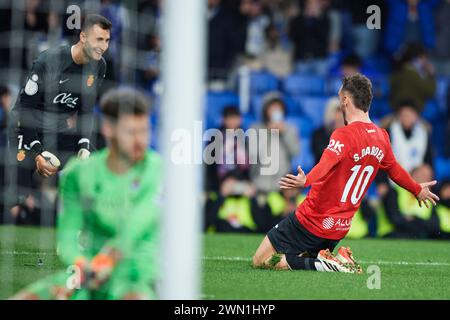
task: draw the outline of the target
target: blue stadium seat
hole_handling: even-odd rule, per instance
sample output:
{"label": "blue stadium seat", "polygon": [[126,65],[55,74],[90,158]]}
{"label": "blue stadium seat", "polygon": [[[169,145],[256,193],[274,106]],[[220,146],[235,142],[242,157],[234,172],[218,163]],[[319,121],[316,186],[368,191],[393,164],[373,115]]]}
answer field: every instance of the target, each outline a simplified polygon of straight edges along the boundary
{"label": "blue stadium seat", "polygon": [[434,151],[435,156],[440,156],[445,152],[446,144],[446,139],[448,139],[448,137],[446,137],[446,124],[444,119],[441,120],[443,121],[434,121],[432,124],[431,141]]}
{"label": "blue stadium seat", "polygon": [[312,121],[308,118],[304,116],[289,116],[285,119],[289,124],[295,126],[297,129],[299,134],[299,138],[310,139],[314,130],[314,126],[312,125]]}
{"label": "blue stadium seat", "polygon": [[250,72],[250,92],[253,96],[255,94],[260,94],[271,91],[278,90],[279,85],[279,81],[277,77],[269,72],[265,71],[260,71],[256,72]]}
{"label": "blue stadium seat", "polygon": [[363,64],[361,70],[363,74],[386,74],[390,73],[392,66],[390,61],[389,58],[377,54],[366,58],[364,59]]}
{"label": "blue stadium seat", "polygon": [[379,99],[383,98],[383,99],[388,97],[390,89],[390,83],[389,78],[387,75],[375,74],[377,75],[373,75],[369,76],[370,81],[371,79],[373,89],[373,93],[374,97]]}
{"label": "blue stadium seat", "polygon": [[231,92],[208,92],[206,99],[206,108],[205,112],[206,120],[206,129],[211,128],[217,128],[221,126],[222,111],[225,106],[232,105],[239,107],[239,97],[235,93]]}
{"label": "blue stadium seat", "polygon": [[446,112],[446,108],[450,108],[450,106],[446,106],[447,98],[448,91],[450,87],[450,78],[443,77],[439,77],[437,80],[436,96],[437,102],[439,107],[442,112]]}
{"label": "blue stadium seat", "polygon": [[370,116],[374,119],[381,119],[387,115],[393,112],[387,99],[373,99],[372,102],[370,109]]}
{"label": "blue stadium seat", "polygon": [[336,76],[335,77],[331,77],[327,79],[326,84],[326,94],[334,96],[338,96],[338,92],[342,84],[342,80],[340,77]]}
{"label": "blue stadium seat", "polygon": [[241,125],[244,130],[246,130],[250,128],[253,124],[257,122],[257,120],[254,116],[254,115],[250,113],[247,113],[243,115],[242,120],[242,125]]}
{"label": "blue stadium seat", "polygon": [[284,79],[283,86],[284,91],[289,94],[294,95],[321,95],[325,94],[325,80],[323,77],[314,75],[307,75],[295,73],[288,76]]}
{"label": "blue stadium seat", "polygon": [[155,125],[152,125],[151,128],[151,137],[150,147],[155,150],[158,151],[160,151],[160,144],[161,142],[159,140],[159,127]]}
{"label": "blue stadium seat", "polygon": [[437,102],[435,99],[431,99],[426,102],[425,107],[421,115],[427,120],[432,123],[441,119],[442,114]]}
{"label": "blue stadium seat", "polygon": [[311,150],[311,139],[301,139],[300,142],[300,153],[293,158],[291,163],[293,172],[297,172],[297,165],[301,165],[302,169],[307,173],[310,171],[315,164],[314,162],[314,158],[313,154]]}
{"label": "blue stadium seat", "polygon": [[307,116],[311,120],[311,124],[314,129],[320,127],[323,123],[324,115],[326,104],[329,98],[328,96],[313,97],[307,96],[309,97],[293,97],[298,103],[303,115]]}
{"label": "blue stadium seat", "polygon": [[434,159],[434,162],[435,176],[438,181],[441,181],[445,179],[450,179],[450,158],[445,158],[439,157]]}

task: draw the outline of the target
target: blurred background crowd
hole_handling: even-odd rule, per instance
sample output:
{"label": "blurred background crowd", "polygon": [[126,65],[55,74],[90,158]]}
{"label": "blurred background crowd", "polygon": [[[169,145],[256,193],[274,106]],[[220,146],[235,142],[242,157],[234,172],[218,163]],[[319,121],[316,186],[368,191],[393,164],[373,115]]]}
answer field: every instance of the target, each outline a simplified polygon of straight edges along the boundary
{"label": "blurred background crowd", "polygon": [[[442,200],[435,208],[419,208],[414,197],[379,174],[356,215],[348,237],[450,238],[450,38],[450,0],[205,0],[207,4],[207,82],[204,107],[204,129],[217,128],[221,130],[278,129],[281,135],[277,158],[279,171],[272,176],[261,176],[261,164],[251,164],[248,144],[223,140],[223,158],[234,157],[233,163],[205,165],[204,207],[205,211],[204,227],[207,232],[265,232],[285,215],[293,212],[308,190],[281,192],[278,187],[279,178],[289,172],[295,172],[298,164],[307,172],[318,162],[333,130],[344,125],[337,96],[342,77],[359,71],[372,79],[374,98],[370,112],[373,121],[388,130],[396,157],[418,182],[438,179],[436,191]],[[108,70],[102,91],[118,85],[134,85],[145,91],[157,106],[150,120],[152,124],[152,147],[158,150],[159,106],[163,88],[160,81],[161,63],[161,27],[163,0],[74,0],[0,0],[0,153],[3,161],[8,113],[15,100],[23,78],[37,54],[49,47],[77,41],[78,33],[66,27],[67,7],[75,3],[85,12],[98,12],[113,22],[111,45],[106,55]],[[45,224],[44,213],[41,208],[55,207],[56,191],[44,184],[38,194],[29,198],[26,206],[14,214],[12,221],[18,224]],[[4,183],[4,163],[0,161],[0,183]],[[105,146],[99,133],[95,148]],[[259,153],[271,155],[271,150],[263,150]],[[366,10],[376,4],[375,10]]]}

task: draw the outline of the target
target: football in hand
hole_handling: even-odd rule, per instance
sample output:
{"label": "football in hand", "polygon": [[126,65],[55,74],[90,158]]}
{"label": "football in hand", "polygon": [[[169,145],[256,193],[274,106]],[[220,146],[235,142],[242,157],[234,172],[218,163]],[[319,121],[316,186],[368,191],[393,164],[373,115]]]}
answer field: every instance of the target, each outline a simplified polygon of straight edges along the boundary
{"label": "football in hand", "polygon": [[57,168],[61,165],[60,160],[53,154],[47,151],[45,151],[41,153],[42,157],[44,157],[44,159],[54,167]]}

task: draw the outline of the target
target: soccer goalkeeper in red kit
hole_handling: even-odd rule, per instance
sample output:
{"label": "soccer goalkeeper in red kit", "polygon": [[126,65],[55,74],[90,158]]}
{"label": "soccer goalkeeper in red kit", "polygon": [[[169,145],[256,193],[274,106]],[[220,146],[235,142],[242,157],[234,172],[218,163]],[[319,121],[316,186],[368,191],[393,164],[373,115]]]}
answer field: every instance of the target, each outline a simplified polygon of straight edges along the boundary
{"label": "soccer goalkeeper in red kit", "polygon": [[336,255],[332,253],[340,240],[344,238],[350,228],[352,219],[368,189],[379,169],[384,170],[394,182],[415,195],[420,206],[424,205],[429,206],[428,201],[435,205],[439,198],[429,190],[429,186],[436,185],[436,180],[419,184],[397,163],[392,150],[388,133],[371,122],[368,114],[372,98],[372,85],[368,78],[360,74],[356,74],[343,79],[339,95],[345,126],[334,131],[328,146],[324,151],[318,164],[306,176],[299,165],[297,175],[288,174],[279,181],[280,189],[311,187],[306,198],[295,211],[271,229],[261,243],[253,258],[253,266],[258,267],[280,269],[359,273],[363,270],[355,260],[349,248],[339,247]]}

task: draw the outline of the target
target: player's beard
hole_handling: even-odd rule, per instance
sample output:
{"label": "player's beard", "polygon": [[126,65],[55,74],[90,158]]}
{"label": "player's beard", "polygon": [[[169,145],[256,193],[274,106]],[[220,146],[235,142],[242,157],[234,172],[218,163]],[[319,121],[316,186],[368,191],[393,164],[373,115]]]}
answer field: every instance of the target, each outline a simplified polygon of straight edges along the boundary
{"label": "player's beard", "polygon": [[345,127],[347,124],[348,126],[348,122],[346,118],[346,114],[344,109],[342,107],[342,114],[344,122]]}
{"label": "player's beard", "polygon": [[87,61],[96,60],[98,60],[94,58],[95,53],[96,55],[95,48],[90,45],[89,42],[86,41],[86,43],[84,47],[83,48],[84,53],[85,57],[89,60]]}

